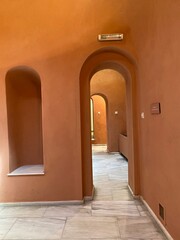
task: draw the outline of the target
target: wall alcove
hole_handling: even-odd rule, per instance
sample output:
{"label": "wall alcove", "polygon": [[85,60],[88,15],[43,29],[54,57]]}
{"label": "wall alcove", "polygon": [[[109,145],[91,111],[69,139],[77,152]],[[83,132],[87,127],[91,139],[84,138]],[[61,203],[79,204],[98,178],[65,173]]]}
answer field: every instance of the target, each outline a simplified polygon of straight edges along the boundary
{"label": "wall alcove", "polygon": [[9,168],[10,176],[19,175],[29,175],[43,174],[43,155],[42,132],[42,118],[41,95],[41,83],[39,75],[32,69],[27,67],[16,67],[9,70],[6,75],[6,91],[7,111],[8,127],[9,149]]}

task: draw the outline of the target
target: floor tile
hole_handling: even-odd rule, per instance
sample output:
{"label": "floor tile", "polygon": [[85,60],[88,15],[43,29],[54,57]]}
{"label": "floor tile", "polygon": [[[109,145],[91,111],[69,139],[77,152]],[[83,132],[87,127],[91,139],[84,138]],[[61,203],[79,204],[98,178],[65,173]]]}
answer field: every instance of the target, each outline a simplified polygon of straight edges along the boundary
{"label": "floor tile", "polygon": [[9,240],[17,239],[18,240],[24,240],[28,239],[35,240],[59,240],[62,234],[65,222],[61,220],[56,219],[44,218],[19,218],[15,223],[4,239]]}
{"label": "floor tile", "polygon": [[15,222],[16,220],[16,218],[1,218],[0,221],[0,239],[4,239],[4,237],[8,232],[11,228]]}
{"label": "floor tile", "polygon": [[162,233],[158,227],[153,223],[149,217],[120,217],[122,218],[118,218],[118,222],[120,230],[121,238],[132,238],[139,239],[156,239],[158,240],[163,238]]}
{"label": "floor tile", "polygon": [[135,205],[132,200],[132,204],[130,201],[101,201],[97,202],[93,202],[92,205],[92,215],[95,216],[102,216],[106,217],[111,216],[140,216],[140,214],[138,210],[136,205]]}
{"label": "floor tile", "polygon": [[100,196],[98,195],[103,196],[113,195],[112,194],[112,192],[110,188],[105,188],[107,189],[101,188],[97,188],[99,187],[95,188],[95,196]]}
{"label": "floor tile", "polygon": [[93,171],[95,191],[94,201],[79,205],[42,206],[28,206],[0,207],[0,240],[4,239],[7,240],[58,240],[62,239],[77,240],[160,240],[165,240],[165,238],[161,231],[153,221],[147,209],[142,202],[133,198],[128,188],[128,162],[120,155],[118,153],[108,154],[106,150],[106,146],[93,146]]}
{"label": "floor tile", "polygon": [[133,200],[133,198],[127,187],[123,187],[125,188],[116,189],[112,190],[112,192],[113,200],[117,201],[118,200]]}
{"label": "floor tile", "polygon": [[95,178],[94,176],[94,183],[98,183],[96,184],[101,183],[103,183],[105,181],[109,181],[109,178],[107,174],[101,174],[97,175],[97,173]]}
{"label": "floor tile", "polygon": [[0,206],[0,212],[5,208],[2,206]]}
{"label": "floor tile", "polygon": [[14,206],[10,206],[8,207],[4,207],[4,208],[0,213],[0,218],[3,217],[42,217],[47,207],[37,206],[20,206],[18,207]]}
{"label": "floor tile", "polygon": [[113,189],[118,189],[122,187],[123,186],[127,186],[127,181],[126,183],[116,180],[108,180],[106,181],[96,182],[94,183],[95,187],[98,186],[96,187],[101,188],[108,189],[106,188]]}
{"label": "floor tile", "polygon": [[147,209],[145,205],[141,204],[142,205],[137,205],[138,211],[139,211],[141,216],[150,216],[150,214]]}
{"label": "floor tile", "polygon": [[78,239],[85,238],[85,239],[92,238],[98,238],[102,239],[111,238],[116,238],[120,237],[119,235],[119,231],[116,218],[112,218],[110,217],[106,218],[100,217],[88,217],[80,218],[74,217],[76,218],[70,218],[68,219],[63,233],[63,238],[61,239],[71,239],[73,238]]}
{"label": "floor tile", "polygon": [[98,195],[94,197],[94,200],[97,201],[112,201],[113,199],[112,195]]}
{"label": "floor tile", "polygon": [[63,217],[78,216],[82,216],[80,217],[86,216],[90,216],[91,214],[91,206],[77,206],[79,205],[73,206],[68,205],[66,206],[49,206],[46,211],[44,215],[46,217]]}

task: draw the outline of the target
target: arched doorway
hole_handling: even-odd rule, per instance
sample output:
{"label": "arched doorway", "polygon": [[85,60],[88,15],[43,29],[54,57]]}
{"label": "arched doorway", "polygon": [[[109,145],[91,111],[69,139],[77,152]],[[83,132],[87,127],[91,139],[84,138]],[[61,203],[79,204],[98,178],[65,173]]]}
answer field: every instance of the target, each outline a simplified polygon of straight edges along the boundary
{"label": "arched doorway", "polygon": [[[93,117],[91,117],[91,126],[93,126],[93,138],[91,138],[92,144],[101,145],[107,145],[107,132],[106,113],[106,102],[104,98],[101,95],[95,94],[91,96],[91,99],[93,103],[93,108],[91,111],[91,113],[93,109]],[[91,131],[92,133],[92,130]]]}
{"label": "arched doorway", "polygon": [[116,48],[111,47],[107,47],[96,51],[87,58],[82,67],[80,75],[80,90],[81,112],[81,134],[82,150],[83,192],[83,196],[92,196],[93,187],[92,170],[92,154],[91,145],[90,122],[90,110],[89,106],[90,92],[90,80],[95,73],[101,70],[106,69],[112,69],[119,72],[124,78],[126,82],[127,100],[127,122],[128,144],[129,175],[128,183],[130,187],[135,195],[139,193],[139,180],[137,154],[137,141],[135,141],[135,137],[137,140],[137,126],[135,121],[136,103],[135,80],[135,68],[134,61],[126,54],[120,50]]}
{"label": "arched doorway", "polygon": [[[118,71],[111,69],[105,69],[97,72],[93,75],[90,81],[90,89],[91,95],[95,95],[97,94],[101,96],[105,99],[106,103],[107,113],[107,148],[108,152],[118,152],[119,150],[119,134],[126,135],[127,135],[127,128],[126,123],[127,119],[126,114],[126,84],[124,78]],[[99,118],[102,115],[100,114]]]}

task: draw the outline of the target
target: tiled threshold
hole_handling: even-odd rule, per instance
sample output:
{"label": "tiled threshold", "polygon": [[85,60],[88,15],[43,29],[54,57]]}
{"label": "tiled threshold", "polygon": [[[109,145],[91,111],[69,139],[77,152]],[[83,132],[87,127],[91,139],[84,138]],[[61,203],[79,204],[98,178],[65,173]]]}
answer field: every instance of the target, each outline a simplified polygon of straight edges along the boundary
{"label": "tiled threshold", "polygon": [[16,169],[7,175],[10,176],[22,176],[37,175],[42,175],[46,174],[44,172],[44,166],[41,164],[37,165],[25,165],[20,167]]}

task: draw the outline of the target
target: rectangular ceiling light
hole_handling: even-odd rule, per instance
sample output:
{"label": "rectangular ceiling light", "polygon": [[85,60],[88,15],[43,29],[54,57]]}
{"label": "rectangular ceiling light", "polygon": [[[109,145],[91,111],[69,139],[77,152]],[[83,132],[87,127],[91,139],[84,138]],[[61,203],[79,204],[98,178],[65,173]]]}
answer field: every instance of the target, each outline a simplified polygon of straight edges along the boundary
{"label": "rectangular ceiling light", "polygon": [[123,34],[117,33],[113,33],[115,34],[99,34],[98,36],[98,40],[101,41],[119,41],[123,40]]}

